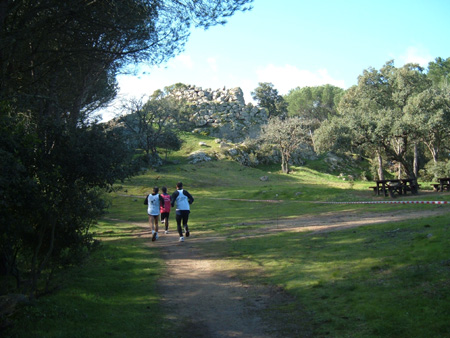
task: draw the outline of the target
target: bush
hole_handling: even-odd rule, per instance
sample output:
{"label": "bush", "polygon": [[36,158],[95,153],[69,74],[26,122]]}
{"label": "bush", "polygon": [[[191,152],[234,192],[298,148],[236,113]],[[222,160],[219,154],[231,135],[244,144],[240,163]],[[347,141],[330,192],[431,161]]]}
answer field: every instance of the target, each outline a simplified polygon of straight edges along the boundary
{"label": "bush", "polygon": [[432,178],[436,179],[440,177],[446,177],[450,176],[450,163],[447,159],[447,161],[440,161],[436,162],[432,161],[428,162],[425,166],[426,173],[425,177]]}

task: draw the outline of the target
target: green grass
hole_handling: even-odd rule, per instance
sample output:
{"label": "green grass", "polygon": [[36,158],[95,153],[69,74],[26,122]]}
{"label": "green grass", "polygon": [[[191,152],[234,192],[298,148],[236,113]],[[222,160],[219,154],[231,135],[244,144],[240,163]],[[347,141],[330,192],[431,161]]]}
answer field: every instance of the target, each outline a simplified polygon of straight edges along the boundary
{"label": "green grass", "polygon": [[235,273],[246,282],[275,284],[298,298],[298,307],[306,310],[313,324],[315,336],[351,337],[448,337],[450,326],[448,319],[450,315],[450,222],[446,216],[424,220],[419,220],[393,224],[387,224],[322,234],[284,233],[268,237],[229,241],[204,245],[204,250],[215,254],[235,269]]}
{"label": "green grass", "polygon": [[[450,226],[445,217],[368,227],[313,236],[305,233],[284,233],[265,238],[234,240],[207,245],[203,248],[209,255],[214,254],[235,268],[238,276],[248,282],[278,285],[298,298],[298,307],[305,310],[316,335],[339,337],[393,337],[404,336],[415,337],[444,336],[450,329],[446,319],[449,315],[450,245]],[[282,175],[278,166],[261,166],[257,168],[247,168],[231,161],[217,161],[193,165],[170,165],[156,172],[149,172],[123,185],[129,194],[141,191],[145,181],[171,187],[181,179],[197,200],[192,207],[191,226],[198,236],[206,236],[212,231],[233,238],[233,234],[263,227],[258,221],[272,220],[333,212],[359,213],[364,212],[383,212],[401,209],[405,211],[427,210],[439,207],[434,205],[352,204],[320,204],[314,202],[341,201],[390,201],[390,197],[374,196],[369,187],[374,183],[361,181],[349,182],[332,175],[319,172],[320,163],[314,162],[311,167],[293,167],[293,174]],[[131,209],[135,220],[142,206],[132,197],[116,196],[111,216],[125,216]],[[449,200],[448,194],[420,194],[416,196],[408,195],[396,199],[409,200]],[[248,202],[236,200],[221,200],[216,198],[231,199],[253,199],[261,202]],[[290,308],[285,318],[291,318],[297,312]],[[190,140],[190,151],[195,150],[196,141]],[[284,200],[275,205],[263,200]],[[270,180],[262,182],[260,176],[268,176]],[[274,309],[268,316],[274,317]]]}
{"label": "green grass", "polygon": [[[58,292],[38,299],[18,312],[13,319],[17,325],[7,332],[10,337],[146,337],[163,337],[168,335],[156,288],[157,279],[165,270],[158,251],[147,246],[144,240],[130,237],[139,229],[134,222],[148,222],[143,198],[155,186],[167,186],[170,194],[181,180],[195,198],[190,219],[191,231],[198,237],[221,234],[228,237],[227,241],[205,244],[200,248],[210,257],[216,256],[219,263],[234,269],[236,276],[249,283],[276,285],[296,297],[296,305],[267,309],[266,317],[295,323],[300,316],[313,334],[319,337],[448,337],[450,308],[450,222],[446,216],[318,234],[286,232],[261,238],[236,239],[238,235],[268,226],[261,221],[278,222],[285,218],[343,213],[383,212],[396,210],[411,211],[449,207],[432,205],[364,204],[328,204],[320,202],[390,201],[389,197],[375,196],[368,188],[373,183],[361,181],[349,182],[319,171],[323,164],[314,161],[311,167],[294,167],[291,175],[281,174],[279,166],[269,165],[249,169],[227,159],[194,165],[186,163],[186,155],[200,148],[199,141],[208,143],[207,151],[219,151],[214,139],[185,133],[186,142],[181,150],[170,154],[171,163],[155,171],[150,170],[123,183],[117,191],[107,196],[112,205],[106,216],[92,231],[103,244],[82,266],[72,268],[58,276],[61,288]],[[422,193],[416,196],[406,195],[398,200],[450,200],[450,194]],[[287,324],[285,335],[293,334]],[[268,176],[268,181],[260,181],[261,176]]]}
{"label": "green grass", "polygon": [[98,238],[103,239],[102,247],[96,250],[85,264],[71,269],[61,276],[60,284],[62,288],[51,295],[39,298],[16,314],[16,324],[13,330],[7,331],[7,336],[18,337],[164,337],[165,329],[162,311],[159,304],[159,297],[155,290],[156,281],[164,268],[156,250],[146,246],[143,239],[132,239],[128,236],[135,231],[135,227],[127,224],[104,221],[97,226]]}

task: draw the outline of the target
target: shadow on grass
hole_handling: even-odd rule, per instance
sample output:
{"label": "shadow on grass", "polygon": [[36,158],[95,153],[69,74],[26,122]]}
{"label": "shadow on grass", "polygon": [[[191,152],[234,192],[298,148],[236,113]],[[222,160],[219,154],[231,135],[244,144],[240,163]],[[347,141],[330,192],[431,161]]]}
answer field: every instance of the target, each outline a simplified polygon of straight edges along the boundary
{"label": "shadow on grass", "polygon": [[264,282],[280,286],[298,299],[307,312],[312,314],[316,335],[347,336],[377,336],[442,337],[450,331],[448,319],[450,312],[450,224],[447,217],[443,216],[429,219],[357,228],[326,233],[287,233],[235,241],[229,241],[204,245],[205,250],[218,256],[220,260],[229,261],[231,266],[241,266],[232,271],[240,278],[258,283]]}
{"label": "shadow on grass", "polygon": [[7,336],[16,337],[104,337],[108,336],[117,337],[165,337],[165,328],[159,301],[159,297],[156,292],[156,281],[163,271],[164,267],[155,250],[145,245],[147,239],[127,238],[135,228],[131,226],[126,227],[120,224],[121,228],[113,240],[105,241],[101,245],[82,266],[72,268],[63,275],[63,288],[53,295],[39,299],[23,309],[18,315],[14,326],[7,332]]}

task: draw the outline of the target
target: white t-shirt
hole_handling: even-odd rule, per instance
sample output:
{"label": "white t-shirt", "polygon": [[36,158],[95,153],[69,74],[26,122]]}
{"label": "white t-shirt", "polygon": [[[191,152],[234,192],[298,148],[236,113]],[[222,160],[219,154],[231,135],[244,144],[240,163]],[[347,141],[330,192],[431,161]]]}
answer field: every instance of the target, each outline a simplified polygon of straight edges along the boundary
{"label": "white t-shirt", "polygon": [[178,190],[178,195],[176,199],[176,203],[177,205],[176,210],[190,210],[190,208],[188,198],[186,195],[185,196],[182,189],[180,190]]}
{"label": "white t-shirt", "polygon": [[160,213],[160,205],[159,194],[154,194],[156,195],[151,194],[149,195],[148,196],[148,214],[154,216],[158,216]]}

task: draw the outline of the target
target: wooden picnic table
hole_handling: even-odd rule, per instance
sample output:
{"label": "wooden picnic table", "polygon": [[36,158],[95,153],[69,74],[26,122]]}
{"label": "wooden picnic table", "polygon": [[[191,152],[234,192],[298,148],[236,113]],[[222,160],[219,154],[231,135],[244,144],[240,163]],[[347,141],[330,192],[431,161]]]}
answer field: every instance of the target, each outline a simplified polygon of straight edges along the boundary
{"label": "wooden picnic table", "polygon": [[433,183],[432,186],[433,186],[435,191],[439,191],[443,192],[445,188],[445,190],[450,191],[450,178],[438,178],[439,182],[440,183]]}
{"label": "wooden picnic table", "polygon": [[379,180],[375,181],[376,183],[376,187],[372,187],[377,195],[384,194],[386,197],[388,194],[393,198],[396,194],[400,195],[404,195],[409,191],[413,194],[418,194],[418,185],[415,179],[389,179],[387,180]]}

